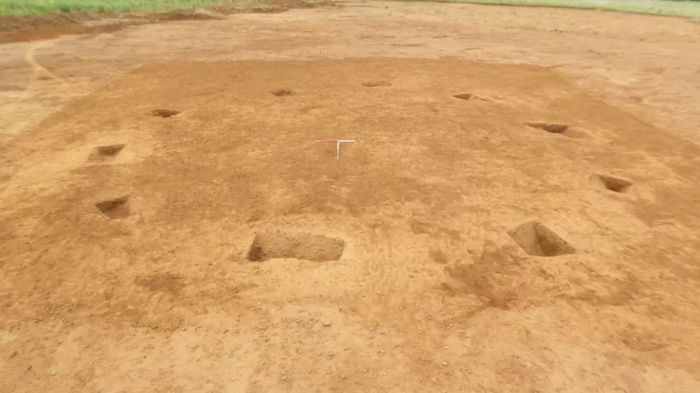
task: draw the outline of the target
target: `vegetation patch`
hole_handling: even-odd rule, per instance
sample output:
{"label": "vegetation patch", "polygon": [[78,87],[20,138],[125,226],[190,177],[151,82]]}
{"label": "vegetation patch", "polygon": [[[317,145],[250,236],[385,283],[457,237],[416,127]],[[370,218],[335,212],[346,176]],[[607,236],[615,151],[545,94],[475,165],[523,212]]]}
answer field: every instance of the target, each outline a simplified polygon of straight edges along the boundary
{"label": "vegetation patch", "polygon": [[0,0],[0,14],[7,14],[22,15],[37,14],[51,12],[74,12],[78,11],[89,12],[121,12],[139,10],[163,10],[179,8],[195,7],[210,3],[232,3],[241,1],[239,0],[123,0]]}
{"label": "vegetation patch", "polygon": [[288,8],[302,6],[306,4],[313,4],[314,0],[269,1],[265,0],[0,0],[0,15],[29,15],[49,13],[87,12],[92,13],[110,13],[140,11],[164,11],[180,9],[192,9],[210,5],[235,6],[234,5],[277,8],[281,6]]}
{"label": "vegetation patch", "polygon": [[440,0],[445,2],[488,4],[499,5],[525,6],[565,7],[570,8],[593,9],[650,14],[681,16],[695,18],[700,18],[700,1],[668,0]]}

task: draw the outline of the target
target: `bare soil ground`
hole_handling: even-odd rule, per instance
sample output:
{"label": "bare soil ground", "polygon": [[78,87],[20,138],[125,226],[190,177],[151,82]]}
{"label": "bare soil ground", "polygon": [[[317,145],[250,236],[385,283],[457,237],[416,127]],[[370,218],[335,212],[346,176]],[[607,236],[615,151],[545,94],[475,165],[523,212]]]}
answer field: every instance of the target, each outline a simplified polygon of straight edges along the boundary
{"label": "bare soil ground", "polygon": [[[700,197],[700,108],[700,25],[686,20],[594,11],[420,3],[372,3],[274,13],[239,14],[220,19],[130,26],[114,32],[0,45],[0,391],[24,392],[700,392]],[[335,159],[335,145],[313,143],[322,138],[358,139],[342,147],[340,160]]]}

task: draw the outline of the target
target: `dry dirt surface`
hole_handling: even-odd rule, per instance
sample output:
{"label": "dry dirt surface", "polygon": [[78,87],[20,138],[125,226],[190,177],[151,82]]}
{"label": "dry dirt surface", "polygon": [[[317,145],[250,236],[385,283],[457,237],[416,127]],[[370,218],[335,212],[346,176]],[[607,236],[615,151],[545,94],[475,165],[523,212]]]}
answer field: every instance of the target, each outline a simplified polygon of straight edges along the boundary
{"label": "dry dirt surface", "polygon": [[[335,7],[291,10],[285,13],[232,15],[220,20],[171,22],[127,27],[115,32],[0,45],[0,392],[700,392],[700,146],[699,24],[681,19],[577,10],[420,3],[358,3]],[[338,161],[334,143],[314,143],[327,138],[357,139],[342,146]]]}

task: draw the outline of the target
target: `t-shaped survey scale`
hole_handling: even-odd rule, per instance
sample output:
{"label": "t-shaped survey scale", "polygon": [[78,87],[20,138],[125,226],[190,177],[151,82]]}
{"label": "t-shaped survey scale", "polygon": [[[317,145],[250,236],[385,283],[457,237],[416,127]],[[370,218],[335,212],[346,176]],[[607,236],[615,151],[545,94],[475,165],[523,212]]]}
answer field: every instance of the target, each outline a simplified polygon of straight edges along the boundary
{"label": "t-shaped survey scale", "polygon": [[339,161],[340,155],[340,144],[343,143],[352,143],[356,142],[356,140],[328,139],[320,139],[322,140],[317,140],[314,142],[319,143],[328,143],[332,142],[336,143],[336,148],[337,152],[336,157]]}

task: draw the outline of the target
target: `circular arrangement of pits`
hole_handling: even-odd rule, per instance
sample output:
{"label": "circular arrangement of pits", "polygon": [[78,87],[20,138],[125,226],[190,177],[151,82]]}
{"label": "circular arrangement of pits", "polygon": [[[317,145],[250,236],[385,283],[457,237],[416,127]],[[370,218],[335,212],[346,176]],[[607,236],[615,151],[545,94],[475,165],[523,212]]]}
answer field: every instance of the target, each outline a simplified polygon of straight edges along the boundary
{"label": "circular arrangement of pits", "polygon": [[[341,259],[345,246],[345,241],[316,234],[299,233],[271,232],[255,235],[247,253],[247,260],[258,262],[279,258],[290,258],[314,261],[333,261]],[[528,221],[509,231],[510,236],[528,255],[549,257],[576,253],[575,249],[564,239],[545,225],[538,221]],[[106,200],[94,204],[103,214],[111,219],[127,217],[130,213],[128,195]],[[94,162],[106,162],[114,160],[124,148],[126,144],[115,144],[95,147],[87,161]],[[607,190],[619,193],[625,193],[633,183],[628,180],[608,175],[599,175],[595,176]],[[549,133],[562,134],[568,130],[569,126],[565,124],[549,122],[525,122],[526,126],[543,130]],[[178,115],[181,111],[159,108],[151,111],[152,116],[168,118]],[[392,86],[391,82],[383,80],[362,82],[364,87],[373,87]],[[268,91],[278,97],[291,96],[296,94],[293,90],[284,88]],[[444,253],[432,249],[429,256],[436,262],[445,263],[446,259]],[[461,100],[470,100],[474,95],[470,93],[461,93],[451,96]]]}

